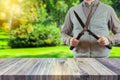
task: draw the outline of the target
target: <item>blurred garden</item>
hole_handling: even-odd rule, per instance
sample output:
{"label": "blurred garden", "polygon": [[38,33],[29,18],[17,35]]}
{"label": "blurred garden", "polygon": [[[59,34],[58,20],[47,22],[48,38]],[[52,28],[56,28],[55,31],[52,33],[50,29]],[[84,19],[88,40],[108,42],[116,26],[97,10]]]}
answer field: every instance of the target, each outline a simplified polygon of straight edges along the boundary
{"label": "blurred garden", "polygon": [[[72,53],[69,49],[69,47],[63,44],[61,40],[60,32],[65,18],[65,16],[69,8],[78,4],[83,0],[0,0],[0,58],[19,58],[24,57],[28,58],[32,57],[42,58],[60,58],[64,57],[71,58],[73,57]],[[100,1],[112,6],[115,10],[119,18],[120,18],[120,1],[118,0],[100,0]],[[115,45],[117,46],[114,46],[110,55],[110,57],[120,57],[120,53],[119,55],[120,50],[119,45]]]}

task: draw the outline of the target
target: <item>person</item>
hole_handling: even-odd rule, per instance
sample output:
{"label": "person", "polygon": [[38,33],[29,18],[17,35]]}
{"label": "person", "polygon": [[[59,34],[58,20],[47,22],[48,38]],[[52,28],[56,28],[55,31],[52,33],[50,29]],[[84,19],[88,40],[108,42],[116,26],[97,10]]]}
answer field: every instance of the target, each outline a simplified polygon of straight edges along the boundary
{"label": "person", "polygon": [[[112,45],[119,44],[120,42],[120,23],[118,18],[113,8],[108,5],[107,5],[103,3],[98,0],[83,0],[79,5],[72,7],[71,7],[67,13],[62,30],[61,31],[61,36],[64,43],[70,46],[74,46],[75,47],[72,51],[74,55],[75,58],[83,57],[84,58],[101,58],[108,57],[111,51],[111,50],[105,47],[107,45]],[[92,8],[93,11],[94,9],[94,14],[92,14],[88,28],[90,30],[100,38],[97,40],[88,32],[84,32],[84,33],[80,39],[78,41],[76,38],[78,35],[83,29],[75,15],[74,12],[75,11],[79,16],[84,23],[86,22],[89,14]],[[111,30],[113,34],[109,34],[110,32]]]}

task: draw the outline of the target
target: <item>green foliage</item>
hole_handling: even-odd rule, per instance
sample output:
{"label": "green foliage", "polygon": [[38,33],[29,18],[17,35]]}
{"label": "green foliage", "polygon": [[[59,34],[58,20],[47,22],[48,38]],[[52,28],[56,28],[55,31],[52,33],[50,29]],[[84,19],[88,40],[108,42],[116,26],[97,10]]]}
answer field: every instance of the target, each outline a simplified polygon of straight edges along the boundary
{"label": "green foliage", "polygon": [[46,4],[42,2],[44,1],[40,0],[24,0],[22,1],[20,6],[22,7],[23,14],[21,14],[20,18],[22,15],[22,17],[27,19],[29,23],[30,22],[32,23],[35,22],[42,22],[46,20],[46,16],[48,15],[46,9]]}
{"label": "green foliage", "polygon": [[64,0],[65,1],[61,0],[56,1],[58,0],[44,0],[44,4],[45,2],[47,6],[46,7],[47,12],[49,15],[47,17],[45,23],[44,21],[45,25],[47,23],[56,23],[59,28],[63,23],[65,18],[65,16],[69,8],[78,4],[79,2],[80,4],[80,0],[68,0],[70,1]]}
{"label": "green foliage", "polygon": [[8,35],[9,33],[4,31],[1,27],[0,29],[0,49],[9,48],[8,43]]}
{"label": "green foliage", "polygon": [[[0,19],[2,19],[9,20],[10,18],[11,13],[12,15],[12,27],[14,28],[19,27],[20,24],[23,24],[34,23],[38,22],[45,25],[47,24],[56,23],[58,28],[59,27],[63,24],[65,18],[66,12],[67,14],[68,9],[71,9],[69,8],[78,4],[82,1],[84,0],[68,0],[70,1],[66,0],[5,0],[7,1],[1,0],[0,3],[1,7],[0,5]],[[114,7],[117,12],[118,10],[118,14],[119,16],[120,2],[119,0],[99,0],[102,2],[106,4],[108,4]]]}
{"label": "green foliage", "polygon": [[115,10],[119,11],[120,9],[120,0],[111,0],[113,4],[112,5],[115,9]]}
{"label": "green foliage", "polygon": [[[68,0],[70,1],[66,0],[23,0],[20,5],[21,5],[22,8],[23,6],[22,10],[24,13],[25,14],[21,14],[20,18],[22,15],[24,20],[24,18],[28,20],[28,22],[39,22],[46,25],[47,24],[56,23],[57,25],[57,27],[59,27],[63,24],[65,17],[66,14],[69,8],[78,4],[83,0]],[[120,7],[119,3],[120,4],[119,0],[99,0],[102,2],[109,5],[113,6],[115,9],[115,10],[119,12]]]}
{"label": "green foliage", "polygon": [[118,16],[120,16],[120,10],[119,12],[120,8],[120,1],[118,0],[100,0],[100,1],[113,7],[115,10]]}
{"label": "green foliage", "polygon": [[1,25],[5,22],[9,24],[7,27],[13,27],[10,29],[15,29],[19,27],[20,27],[20,25],[32,23],[37,22],[41,22],[41,23],[45,21],[46,19],[46,17],[48,14],[46,10],[46,4],[42,2],[44,1],[41,0],[0,0],[0,25]]}
{"label": "green foliage", "polygon": [[[45,28],[43,25],[39,24],[37,26],[36,24],[35,30],[38,31],[36,32],[40,34],[38,35],[39,37],[39,44],[40,42],[39,46],[47,46],[45,45],[50,46],[60,45],[61,43],[60,36],[60,32],[59,28],[55,28],[57,27],[50,25],[52,26],[46,26]],[[41,27],[42,25],[43,27]]]}
{"label": "green foliage", "polygon": [[21,27],[15,30],[11,31],[11,32],[9,40],[9,45],[13,48],[30,47],[34,47],[49,46],[54,46],[59,45],[61,44],[60,35],[60,30],[57,28],[53,26],[48,26],[44,27],[43,25],[39,24],[34,25],[30,24],[26,25],[21,25]]}
{"label": "green foliage", "polygon": [[106,4],[111,5],[113,4],[111,0],[99,0],[102,2]]}

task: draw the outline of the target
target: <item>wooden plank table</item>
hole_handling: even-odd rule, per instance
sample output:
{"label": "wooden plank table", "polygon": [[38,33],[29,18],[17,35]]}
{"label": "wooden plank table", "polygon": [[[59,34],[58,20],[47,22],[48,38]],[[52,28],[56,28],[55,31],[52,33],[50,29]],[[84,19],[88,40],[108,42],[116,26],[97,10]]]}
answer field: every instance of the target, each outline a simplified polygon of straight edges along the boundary
{"label": "wooden plank table", "polygon": [[69,58],[65,59],[57,58],[1,58],[0,61],[0,80],[120,80],[120,59],[114,58],[115,59],[99,58],[95,58],[97,59],[91,58]]}

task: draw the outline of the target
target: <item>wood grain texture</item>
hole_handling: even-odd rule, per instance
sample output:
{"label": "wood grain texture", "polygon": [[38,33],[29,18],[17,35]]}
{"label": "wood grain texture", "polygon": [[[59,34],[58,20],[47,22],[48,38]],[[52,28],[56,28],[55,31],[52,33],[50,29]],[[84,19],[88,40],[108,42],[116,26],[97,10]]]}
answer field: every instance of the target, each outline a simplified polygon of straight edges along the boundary
{"label": "wood grain texture", "polygon": [[14,59],[10,58],[1,58],[0,61],[0,80],[120,80],[120,59],[115,58],[110,59],[104,58],[95,58],[97,59],[91,58],[66,58],[68,59],[62,58],[12,58]]}

